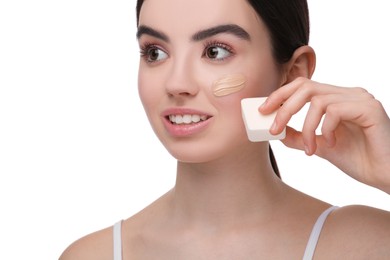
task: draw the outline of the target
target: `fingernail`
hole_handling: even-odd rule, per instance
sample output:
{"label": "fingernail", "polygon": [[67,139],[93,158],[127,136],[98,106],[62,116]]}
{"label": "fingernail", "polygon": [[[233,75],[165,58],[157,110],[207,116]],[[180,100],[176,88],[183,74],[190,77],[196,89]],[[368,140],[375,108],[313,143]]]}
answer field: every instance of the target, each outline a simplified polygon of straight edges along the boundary
{"label": "fingernail", "polygon": [[308,156],[310,154],[310,150],[308,146],[306,145],[304,146],[305,152]]}
{"label": "fingernail", "polygon": [[276,132],[277,128],[277,124],[276,121],[274,121],[270,129],[271,132]]}
{"label": "fingernail", "polygon": [[265,101],[264,103],[263,103],[259,106],[259,110],[263,109],[266,105]]}

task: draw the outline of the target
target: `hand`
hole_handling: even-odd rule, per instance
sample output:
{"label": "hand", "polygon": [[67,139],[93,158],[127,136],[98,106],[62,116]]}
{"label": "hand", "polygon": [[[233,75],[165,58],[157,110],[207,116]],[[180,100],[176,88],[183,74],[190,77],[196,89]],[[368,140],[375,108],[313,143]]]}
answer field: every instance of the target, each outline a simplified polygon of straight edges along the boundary
{"label": "hand", "polygon": [[[289,126],[286,130],[286,137],[282,142],[289,147],[306,151],[307,156],[315,154],[327,160],[339,168],[344,172],[359,181],[378,188],[390,194],[390,120],[381,103],[365,90],[361,88],[346,88],[323,84],[304,78],[297,79],[273,92],[259,111],[264,114],[270,113],[279,108],[273,126],[270,131],[271,134],[278,134],[285,128],[291,117],[295,114],[309,101],[310,105],[305,119],[302,132],[297,131]],[[316,135],[316,130],[323,119],[321,131],[323,135]]]}

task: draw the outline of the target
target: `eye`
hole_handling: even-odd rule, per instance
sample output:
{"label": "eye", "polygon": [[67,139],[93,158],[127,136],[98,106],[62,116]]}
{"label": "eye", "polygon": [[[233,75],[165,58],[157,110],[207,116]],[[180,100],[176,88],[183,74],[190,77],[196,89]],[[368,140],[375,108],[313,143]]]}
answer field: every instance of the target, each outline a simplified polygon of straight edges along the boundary
{"label": "eye", "polygon": [[223,60],[231,56],[233,53],[232,49],[227,45],[222,43],[218,43],[214,42],[215,43],[210,43],[205,46],[205,49],[202,56],[212,60],[216,60],[218,61]]}
{"label": "eye", "polygon": [[141,57],[143,57],[147,62],[152,63],[161,61],[166,59],[167,57],[168,59],[168,54],[161,48],[156,45],[150,44],[146,44],[145,46],[141,47]]}

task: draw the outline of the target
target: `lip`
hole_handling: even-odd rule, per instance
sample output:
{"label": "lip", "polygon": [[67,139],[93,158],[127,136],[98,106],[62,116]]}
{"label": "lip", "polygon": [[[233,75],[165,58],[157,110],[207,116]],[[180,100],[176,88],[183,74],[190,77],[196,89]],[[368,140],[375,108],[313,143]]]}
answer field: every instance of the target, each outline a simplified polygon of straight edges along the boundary
{"label": "lip", "polygon": [[[195,135],[200,133],[206,129],[210,124],[213,116],[208,113],[203,112],[199,110],[188,108],[169,108],[161,114],[164,125],[167,131],[171,136],[178,137],[187,137]],[[169,119],[169,115],[186,115],[184,114],[197,115],[207,115],[208,119],[197,123],[187,124],[181,124],[177,125],[172,123]]]}

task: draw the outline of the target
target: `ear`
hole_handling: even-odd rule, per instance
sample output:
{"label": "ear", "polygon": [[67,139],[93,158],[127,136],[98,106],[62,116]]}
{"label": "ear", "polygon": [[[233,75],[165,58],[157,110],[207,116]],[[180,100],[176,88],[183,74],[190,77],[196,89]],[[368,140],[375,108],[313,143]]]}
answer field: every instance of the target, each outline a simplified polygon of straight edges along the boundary
{"label": "ear", "polygon": [[285,84],[290,82],[299,77],[311,78],[314,72],[316,63],[316,56],[314,50],[309,46],[305,45],[300,47],[294,51],[292,58],[286,63],[285,72],[285,77],[286,81]]}

